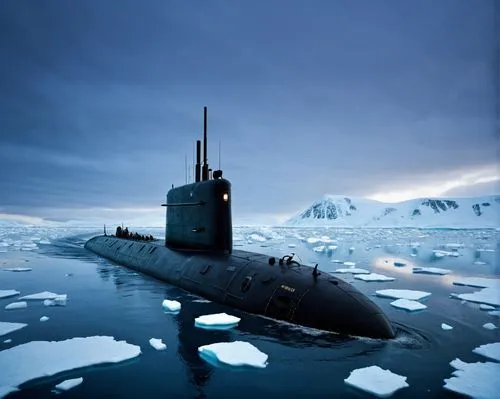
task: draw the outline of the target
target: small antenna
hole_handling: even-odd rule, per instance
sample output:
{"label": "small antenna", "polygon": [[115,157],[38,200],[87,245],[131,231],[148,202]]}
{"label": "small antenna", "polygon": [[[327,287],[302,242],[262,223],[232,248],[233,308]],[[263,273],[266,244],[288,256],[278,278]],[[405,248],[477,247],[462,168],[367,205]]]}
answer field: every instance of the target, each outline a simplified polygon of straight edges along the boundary
{"label": "small antenna", "polygon": [[185,155],[185,184],[187,184],[187,155]]}
{"label": "small antenna", "polygon": [[221,170],[221,139],[219,138],[219,164],[218,169]]}

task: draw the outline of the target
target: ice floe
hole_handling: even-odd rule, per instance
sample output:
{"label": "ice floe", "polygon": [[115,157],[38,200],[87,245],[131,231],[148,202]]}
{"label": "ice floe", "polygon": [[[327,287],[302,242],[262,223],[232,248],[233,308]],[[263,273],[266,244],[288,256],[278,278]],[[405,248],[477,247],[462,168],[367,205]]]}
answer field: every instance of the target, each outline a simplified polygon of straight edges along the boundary
{"label": "ice floe", "polygon": [[22,323],[4,322],[0,322],[0,336],[2,336],[18,330],[23,328],[27,326],[27,324]]}
{"label": "ice floe", "polygon": [[460,253],[456,251],[449,251],[437,250],[433,250],[433,253],[436,258],[440,258],[448,256],[451,257],[456,257],[460,256]]}
{"label": "ice floe", "polygon": [[486,265],[486,262],[480,261],[476,261],[475,260],[474,265]]}
{"label": "ice floe", "polygon": [[266,238],[260,234],[254,233],[255,234],[251,234],[248,238],[251,240],[259,242],[263,242],[266,241]]}
{"label": "ice floe", "polygon": [[441,327],[444,330],[452,330],[453,328],[453,327],[447,324],[443,323],[442,322]]}
{"label": "ice floe", "polygon": [[61,295],[58,295],[52,299],[45,299],[43,302],[44,306],[66,306],[67,300],[67,295],[65,294]]}
{"label": "ice floe", "polygon": [[295,248],[296,246],[296,244],[288,244],[288,248]]}
{"label": "ice floe", "polygon": [[343,381],[348,385],[372,394],[378,397],[388,397],[398,390],[410,386],[406,381],[407,377],[396,374],[389,370],[383,369],[378,366],[370,366],[364,368],[356,369],[352,371],[347,379]]}
{"label": "ice floe", "polygon": [[457,358],[449,363],[456,370],[452,373],[452,377],[444,380],[445,383],[444,388],[451,391],[474,398],[490,399],[494,399],[498,398],[498,377],[500,374],[500,363],[487,362],[485,363],[480,362],[474,363],[466,363]]}
{"label": "ice floe", "polygon": [[357,279],[369,282],[380,282],[389,281],[393,281],[396,279],[393,277],[391,277],[380,274],[375,273],[372,273],[368,274],[358,274],[353,277]]}
{"label": "ice floe", "polygon": [[4,343],[11,343],[12,341],[12,339],[7,339],[2,342]]}
{"label": "ice floe", "polygon": [[401,309],[412,311],[422,310],[427,308],[427,306],[419,302],[414,300],[404,299],[398,299],[390,303],[391,306]]}
{"label": "ice floe", "polygon": [[172,312],[176,312],[180,311],[181,307],[181,303],[177,301],[173,300],[169,300],[165,299],[162,303],[162,307],[166,310]]}
{"label": "ice floe", "polygon": [[315,252],[321,253],[324,252],[326,247],[323,245],[319,245],[321,246],[314,247],[313,250]]}
{"label": "ice floe", "polygon": [[377,296],[398,299],[405,299],[412,300],[416,301],[427,297],[431,295],[431,293],[416,290],[398,289],[386,289],[384,290],[377,290],[376,293]]}
{"label": "ice floe", "polygon": [[493,306],[484,304],[480,304],[479,308],[482,310],[487,310],[485,311],[494,310],[497,309]]}
{"label": "ice floe", "polygon": [[41,292],[33,294],[20,297],[19,299],[30,300],[39,300],[54,299],[60,296],[61,296],[61,294],[51,293],[53,292],[43,291],[45,292]]}
{"label": "ice floe", "polygon": [[440,275],[444,275],[452,273],[452,271],[448,269],[439,268],[433,267],[413,267],[412,272],[418,274],[429,274]]}
{"label": "ice floe", "polygon": [[42,316],[40,319],[41,322],[44,322],[49,320],[49,317],[45,316]]}
{"label": "ice floe", "polygon": [[20,302],[14,302],[7,305],[5,307],[6,310],[22,309],[27,307],[27,302],[23,301],[18,301]]}
{"label": "ice floe", "polygon": [[488,330],[493,330],[498,328],[497,326],[492,323],[486,323],[483,325],[483,329],[484,328]]}
{"label": "ice floe", "polygon": [[15,267],[13,268],[6,268],[0,269],[4,271],[15,272],[27,272],[32,270],[32,268]]}
{"label": "ice floe", "polygon": [[49,377],[62,372],[92,365],[121,362],[139,356],[141,352],[140,347],[123,341],[116,341],[113,337],[105,336],[95,336],[82,338],[78,337],[62,341],[33,341],[0,351],[0,392],[0,398],[12,392],[16,391],[18,386],[26,382],[43,377]]}
{"label": "ice floe", "polygon": [[162,339],[152,338],[149,341],[150,345],[157,350],[165,350],[167,346],[162,341]]}
{"label": "ice floe", "polygon": [[492,316],[495,316],[500,317],[500,311],[489,311],[488,314]]}
{"label": "ice floe", "polygon": [[350,268],[345,268],[337,269],[332,273],[341,273],[364,274],[370,274],[370,271],[366,269],[352,267]]}
{"label": "ice floe", "polygon": [[223,313],[214,314],[204,315],[200,316],[195,319],[195,326],[202,327],[234,327],[239,323],[241,319],[237,317]]}
{"label": "ice floe", "polygon": [[237,367],[242,366],[247,366],[261,368],[265,368],[267,365],[268,355],[262,352],[250,343],[241,341],[237,341],[233,342],[224,342],[201,346],[197,349],[201,357],[210,362],[216,360],[224,364]]}
{"label": "ice floe", "polygon": [[66,380],[56,385],[55,388],[56,391],[67,391],[79,385],[83,382],[83,377],[78,377],[80,378],[70,379]]}
{"label": "ice floe", "polygon": [[353,268],[356,264],[356,262],[348,261],[346,261],[342,263],[346,266],[353,266]]}
{"label": "ice floe", "polygon": [[474,349],[473,352],[475,353],[494,360],[500,361],[500,342],[496,342],[494,343],[493,343],[482,345]]}
{"label": "ice floe", "polygon": [[11,297],[20,294],[20,292],[15,290],[0,290],[0,299],[5,298]]}
{"label": "ice floe", "polygon": [[474,287],[483,289],[472,293],[459,294],[451,293],[452,297],[471,302],[480,303],[496,306],[500,306],[500,279],[495,279],[479,277],[470,277],[466,278],[456,278],[453,282],[453,284],[457,285]]}

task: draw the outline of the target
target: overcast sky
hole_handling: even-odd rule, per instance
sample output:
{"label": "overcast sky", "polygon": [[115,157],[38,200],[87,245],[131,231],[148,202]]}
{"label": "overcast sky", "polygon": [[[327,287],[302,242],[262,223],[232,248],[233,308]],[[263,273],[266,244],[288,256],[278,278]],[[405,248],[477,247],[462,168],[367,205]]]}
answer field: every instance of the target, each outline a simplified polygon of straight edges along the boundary
{"label": "overcast sky", "polygon": [[191,164],[194,141],[202,136],[204,104],[209,107],[209,163],[218,168],[218,141],[222,140],[222,170],[233,185],[233,220],[270,223],[301,210],[326,193],[368,197],[389,201],[434,195],[478,195],[499,193],[498,126],[495,130],[499,81],[494,0],[362,1],[313,0],[203,1],[110,1],[0,1],[0,131],[0,214],[19,214],[61,220],[74,219],[111,220],[161,225],[165,211],[160,206],[169,187],[184,183],[186,153]]}

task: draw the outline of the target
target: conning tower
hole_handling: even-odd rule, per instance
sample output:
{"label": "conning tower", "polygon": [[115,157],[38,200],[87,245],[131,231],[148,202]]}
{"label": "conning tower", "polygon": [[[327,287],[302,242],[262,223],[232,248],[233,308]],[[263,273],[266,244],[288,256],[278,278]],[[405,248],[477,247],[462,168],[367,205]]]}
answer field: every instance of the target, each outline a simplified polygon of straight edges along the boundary
{"label": "conning tower", "polygon": [[208,163],[207,144],[207,108],[205,105],[204,110],[203,165],[201,163],[201,141],[197,140],[196,149],[195,182],[170,189],[167,195],[167,202],[161,206],[166,206],[166,219],[165,246],[172,248],[208,251],[228,254],[232,252],[231,186],[230,182],[222,177],[222,170],[210,171]]}

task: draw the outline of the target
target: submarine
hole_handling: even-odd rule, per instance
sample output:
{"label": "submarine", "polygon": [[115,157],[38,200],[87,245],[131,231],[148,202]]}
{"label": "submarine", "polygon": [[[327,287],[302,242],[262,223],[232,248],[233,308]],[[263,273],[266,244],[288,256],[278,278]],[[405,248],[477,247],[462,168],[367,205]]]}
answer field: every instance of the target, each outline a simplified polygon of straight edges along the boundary
{"label": "submarine", "polygon": [[196,140],[195,182],[169,189],[164,205],[166,209],[165,240],[124,237],[117,231],[116,235],[103,234],[89,239],[84,245],[86,249],[115,263],[155,278],[217,303],[249,313],[343,335],[385,339],[395,338],[394,330],[388,318],[378,306],[353,286],[341,279],[320,271],[317,264],[313,267],[296,261],[293,254],[277,257],[241,250],[234,250],[232,237],[231,182],[224,178],[221,170],[209,169],[207,153],[207,107],[204,107],[203,140],[203,165],[201,161],[201,140]]}

